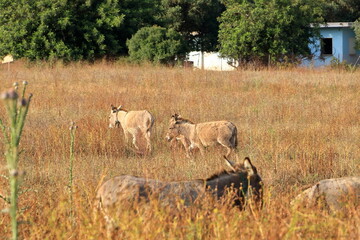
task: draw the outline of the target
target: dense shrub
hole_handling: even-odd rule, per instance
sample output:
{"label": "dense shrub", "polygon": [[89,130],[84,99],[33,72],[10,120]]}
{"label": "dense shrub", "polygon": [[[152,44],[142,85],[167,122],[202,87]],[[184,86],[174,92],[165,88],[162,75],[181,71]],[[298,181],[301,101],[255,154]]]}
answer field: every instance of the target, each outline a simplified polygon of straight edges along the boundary
{"label": "dense shrub", "polygon": [[130,59],[135,62],[148,61],[155,63],[173,63],[177,60],[184,59],[186,52],[186,45],[184,40],[180,34],[174,30],[156,26],[151,27],[145,27],[140,29],[131,39],[127,41],[127,45],[129,50]]}

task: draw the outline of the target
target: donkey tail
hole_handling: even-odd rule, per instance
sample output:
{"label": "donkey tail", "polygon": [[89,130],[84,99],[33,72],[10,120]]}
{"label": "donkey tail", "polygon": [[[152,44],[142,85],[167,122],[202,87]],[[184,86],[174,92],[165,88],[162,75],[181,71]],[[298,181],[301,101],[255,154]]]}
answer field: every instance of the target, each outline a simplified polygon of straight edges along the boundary
{"label": "donkey tail", "polygon": [[235,149],[236,149],[238,145],[237,130],[236,126],[235,126],[233,134],[231,138],[231,141]]}

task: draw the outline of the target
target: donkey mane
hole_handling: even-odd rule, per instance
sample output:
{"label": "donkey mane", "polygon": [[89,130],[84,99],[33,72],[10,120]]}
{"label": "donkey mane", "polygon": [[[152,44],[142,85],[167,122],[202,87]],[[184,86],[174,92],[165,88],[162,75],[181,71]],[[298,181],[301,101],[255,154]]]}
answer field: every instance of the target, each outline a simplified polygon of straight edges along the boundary
{"label": "donkey mane", "polygon": [[228,175],[234,173],[236,173],[232,170],[229,171],[224,169],[224,170],[221,171],[210,176],[210,177],[204,180],[208,181],[213,180],[220,177],[224,175]]}
{"label": "donkey mane", "polygon": [[227,169],[222,170],[217,173],[215,173],[205,180],[208,181],[213,180],[220,177],[225,175],[229,175],[237,172],[246,172],[246,170],[244,166],[242,165],[244,164],[239,164],[238,166],[237,164],[236,170],[238,171],[230,170],[225,170]]}
{"label": "donkey mane", "polygon": [[188,123],[193,124],[195,123],[191,121],[191,120],[180,117],[176,118],[175,117],[176,123]]}
{"label": "donkey mane", "polygon": [[128,110],[121,107],[119,110],[119,111],[130,112]]}

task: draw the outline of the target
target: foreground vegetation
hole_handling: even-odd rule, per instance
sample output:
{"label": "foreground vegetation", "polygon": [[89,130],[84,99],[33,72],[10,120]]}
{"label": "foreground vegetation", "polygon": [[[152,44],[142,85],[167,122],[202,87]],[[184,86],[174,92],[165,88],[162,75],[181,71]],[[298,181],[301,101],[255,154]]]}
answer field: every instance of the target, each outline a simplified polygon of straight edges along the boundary
{"label": "foreground vegetation", "polygon": [[[26,171],[20,190],[19,203],[19,235],[26,239],[106,239],[105,220],[92,209],[96,189],[102,181],[118,174],[128,174],[170,181],[205,178],[224,167],[222,157],[223,149],[210,149],[204,157],[198,156],[194,160],[186,159],[184,151],[180,148],[180,154],[170,148],[164,138],[170,116],[175,112],[195,122],[226,119],[236,124],[238,128],[239,148],[238,155],[240,159],[249,156],[263,178],[265,186],[264,207],[260,212],[248,210],[241,212],[233,208],[208,201],[186,209],[180,203],[175,211],[163,208],[155,201],[149,202],[150,208],[143,204],[135,204],[136,213],[125,206],[120,210],[118,239],[224,239],[358,239],[360,235],[360,210],[349,206],[346,213],[331,213],[317,209],[292,209],[289,202],[305,188],[324,178],[360,175],[360,105],[360,72],[349,72],[306,69],[223,72],[198,71],[176,68],[136,67],[105,63],[90,65],[75,64],[65,67],[60,65],[51,67],[41,66],[28,68],[17,62],[8,72],[6,68],[0,68],[1,92],[14,82],[29,81],[28,91],[33,93],[32,105],[29,111],[20,146],[23,150],[20,156],[19,169]],[[107,129],[110,104],[122,105],[128,109],[146,109],[152,112],[156,118],[153,139],[154,150],[152,156],[142,157],[138,156],[125,146],[122,132],[117,129]],[[72,202],[69,195],[69,151],[71,142],[69,128],[71,120],[77,123],[73,160]],[[10,220],[9,214],[0,214],[0,237],[6,239],[11,237]],[[0,177],[0,194],[4,195],[9,191],[6,178]],[[7,175],[6,162],[3,154],[0,159],[0,170],[2,175]],[[5,108],[0,105],[0,118],[5,119]],[[8,204],[0,199],[0,209],[8,208]],[[6,146],[0,145],[2,153]]]}

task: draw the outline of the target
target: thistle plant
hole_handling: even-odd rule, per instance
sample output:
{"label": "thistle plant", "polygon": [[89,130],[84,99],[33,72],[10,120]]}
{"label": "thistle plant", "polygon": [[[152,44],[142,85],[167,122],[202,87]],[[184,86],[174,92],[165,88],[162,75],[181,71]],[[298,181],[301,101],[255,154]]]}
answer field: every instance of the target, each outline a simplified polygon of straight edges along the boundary
{"label": "thistle plant", "polygon": [[10,197],[1,196],[1,198],[6,200],[10,205],[9,212],[11,219],[12,239],[18,239],[17,205],[19,190],[19,177],[25,174],[18,169],[19,155],[19,145],[22,133],[29,107],[32,96],[31,93],[26,99],[25,96],[27,82],[23,81],[23,89],[20,97],[18,92],[19,88],[19,83],[14,83],[14,87],[6,91],[1,94],[1,99],[3,100],[9,119],[9,127],[6,126],[0,118],[0,127],[3,133],[3,137],[5,145],[5,156],[7,163],[7,167],[9,175],[8,177],[10,188]]}

